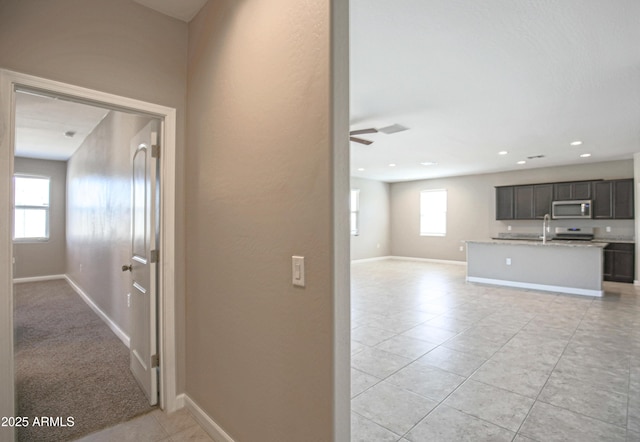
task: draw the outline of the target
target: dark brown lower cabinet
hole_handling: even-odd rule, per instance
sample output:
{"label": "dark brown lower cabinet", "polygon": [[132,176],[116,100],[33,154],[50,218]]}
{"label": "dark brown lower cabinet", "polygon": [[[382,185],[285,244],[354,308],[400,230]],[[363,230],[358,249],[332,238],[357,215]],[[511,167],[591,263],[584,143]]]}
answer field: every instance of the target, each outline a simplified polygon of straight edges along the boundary
{"label": "dark brown lower cabinet", "polygon": [[633,283],[635,271],[635,245],[627,243],[611,243],[604,249],[604,262],[603,277],[605,281],[609,281]]}

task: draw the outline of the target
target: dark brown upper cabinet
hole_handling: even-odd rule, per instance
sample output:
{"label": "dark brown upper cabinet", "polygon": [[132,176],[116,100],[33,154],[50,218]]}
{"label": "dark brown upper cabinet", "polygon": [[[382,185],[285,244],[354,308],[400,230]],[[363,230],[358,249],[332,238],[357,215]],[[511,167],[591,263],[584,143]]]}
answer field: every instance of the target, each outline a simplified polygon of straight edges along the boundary
{"label": "dark brown upper cabinet", "polygon": [[577,200],[593,200],[593,219],[634,219],[634,188],[633,179],[623,179],[621,180],[609,180],[566,182],[496,187],[496,220],[511,220],[542,219],[546,213],[551,213],[552,201]]}
{"label": "dark brown upper cabinet", "polygon": [[526,186],[515,186],[514,191],[514,203],[515,201],[514,219],[532,219],[534,211],[533,204],[534,186],[530,185]]}
{"label": "dark brown upper cabinet", "polygon": [[634,219],[634,188],[633,179],[624,179],[622,180],[610,180],[593,182],[593,218],[598,219]]}
{"label": "dark brown upper cabinet", "polygon": [[539,185],[534,185],[533,194],[533,198],[534,218],[538,219],[542,219],[546,214],[551,214],[552,205],[553,197],[553,184],[543,184]]}
{"label": "dark brown upper cabinet", "polygon": [[541,184],[539,185],[507,186],[496,188],[496,219],[500,220],[519,219],[517,220],[534,219],[542,219],[545,214],[551,213],[551,206],[553,194],[553,184]]}
{"label": "dark brown upper cabinet", "polygon": [[590,200],[592,197],[592,181],[581,181],[579,182],[571,182],[553,183],[553,201],[579,200]]}
{"label": "dark brown upper cabinet", "polygon": [[510,220],[514,219],[514,186],[507,186],[505,187],[496,187],[496,220]]}

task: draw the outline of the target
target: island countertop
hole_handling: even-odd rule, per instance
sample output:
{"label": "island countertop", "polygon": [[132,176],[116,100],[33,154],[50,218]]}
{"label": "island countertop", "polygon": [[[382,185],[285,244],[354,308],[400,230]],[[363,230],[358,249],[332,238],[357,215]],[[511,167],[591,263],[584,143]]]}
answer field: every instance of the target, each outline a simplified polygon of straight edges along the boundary
{"label": "island countertop", "polygon": [[577,247],[604,248],[610,243],[604,242],[573,240],[548,240],[544,244],[542,240],[528,239],[499,239],[494,238],[487,240],[470,240],[464,241],[468,244],[474,243],[477,244],[489,244],[512,245],[516,245],[520,246],[525,245],[549,247]]}

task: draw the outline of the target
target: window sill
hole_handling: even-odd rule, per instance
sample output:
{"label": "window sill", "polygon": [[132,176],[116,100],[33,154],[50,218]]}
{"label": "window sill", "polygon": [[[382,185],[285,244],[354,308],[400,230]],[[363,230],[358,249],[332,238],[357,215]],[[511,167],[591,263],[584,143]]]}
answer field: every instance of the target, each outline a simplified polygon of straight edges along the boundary
{"label": "window sill", "polygon": [[13,242],[15,244],[29,244],[46,243],[50,241],[50,238],[27,238],[23,239],[14,239]]}

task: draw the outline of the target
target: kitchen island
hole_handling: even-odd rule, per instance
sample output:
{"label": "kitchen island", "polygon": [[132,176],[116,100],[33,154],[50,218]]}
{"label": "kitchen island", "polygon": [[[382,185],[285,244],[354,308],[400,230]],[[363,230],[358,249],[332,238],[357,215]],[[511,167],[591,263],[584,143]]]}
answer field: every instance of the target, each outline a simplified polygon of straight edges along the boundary
{"label": "kitchen island", "polygon": [[603,278],[603,250],[608,244],[604,242],[576,241],[548,241],[496,240],[467,241],[467,281],[472,282],[554,292],[592,296],[603,296],[602,282]]}

